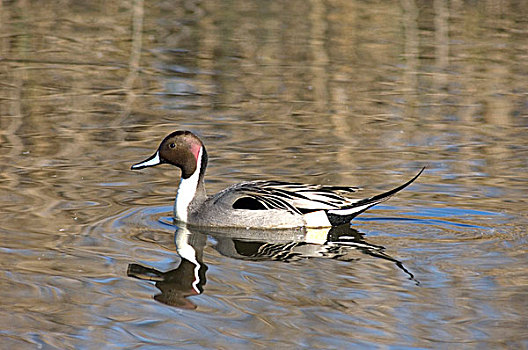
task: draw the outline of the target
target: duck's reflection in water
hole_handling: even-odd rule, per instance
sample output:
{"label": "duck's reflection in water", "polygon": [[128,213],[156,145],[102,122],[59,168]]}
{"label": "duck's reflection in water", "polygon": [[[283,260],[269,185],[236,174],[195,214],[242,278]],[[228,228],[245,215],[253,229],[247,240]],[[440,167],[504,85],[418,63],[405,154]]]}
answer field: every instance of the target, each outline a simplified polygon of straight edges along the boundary
{"label": "duck's reflection in water", "polygon": [[182,308],[192,309],[196,307],[187,297],[193,295],[201,294],[206,281],[206,273],[207,267],[203,261],[203,251],[207,241],[207,235],[215,240],[214,248],[222,255],[236,259],[253,260],[270,260],[288,262],[311,258],[334,259],[344,261],[359,260],[358,252],[393,262],[400,269],[408,275],[410,279],[419,284],[411,272],[406,269],[401,262],[384,253],[384,247],[367,243],[363,238],[363,234],[347,225],[324,229],[306,229],[273,231],[265,230],[227,229],[217,229],[213,232],[206,232],[183,226],[176,229],[175,236],[176,249],[181,258],[179,266],[171,271],[163,272],[137,264],[129,264],[127,272],[128,276],[144,280],[153,281],[161,293],[157,294],[154,299],[165,304]]}

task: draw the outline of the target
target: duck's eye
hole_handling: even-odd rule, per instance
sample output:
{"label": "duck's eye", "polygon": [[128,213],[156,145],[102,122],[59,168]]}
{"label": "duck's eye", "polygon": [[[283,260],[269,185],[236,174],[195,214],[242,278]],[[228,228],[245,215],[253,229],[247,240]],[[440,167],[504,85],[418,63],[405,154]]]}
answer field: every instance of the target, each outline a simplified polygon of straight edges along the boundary
{"label": "duck's eye", "polygon": [[169,146],[171,148],[175,148],[175,143],[170,143]]}

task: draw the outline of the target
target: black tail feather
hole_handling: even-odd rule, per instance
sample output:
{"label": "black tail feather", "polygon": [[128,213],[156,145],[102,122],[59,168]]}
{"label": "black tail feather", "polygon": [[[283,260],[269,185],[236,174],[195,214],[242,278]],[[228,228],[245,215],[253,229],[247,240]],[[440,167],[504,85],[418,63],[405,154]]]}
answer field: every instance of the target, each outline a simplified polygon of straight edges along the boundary
{"label": "black tail feather", "polygon": [[[405,183],[393,189],[383,193],[367,198],[358,201],[349,206],[341,208],[338,210],[331,210],[333,213],[328,212],[327,215],[329,220],[332,225],[339,225],[347,223],[354,218],[360,214],[367,210],[373,206],[385,201],[398,192],[402,190],[414,182],[422,173],[426,167],[423,167],[418,174],[411,179]],[[358,208],[358,211],[350,213],[340,215],[338,211],[344,211],[349,210],[354,208]]]}

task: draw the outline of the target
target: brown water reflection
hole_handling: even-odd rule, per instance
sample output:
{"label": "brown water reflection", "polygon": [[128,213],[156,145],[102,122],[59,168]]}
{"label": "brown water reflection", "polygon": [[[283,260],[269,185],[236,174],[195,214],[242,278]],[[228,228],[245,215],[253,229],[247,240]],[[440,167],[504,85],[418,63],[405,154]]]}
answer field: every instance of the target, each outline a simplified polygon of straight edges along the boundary
{"label": "brown water reflection", "polygon": [[[298,1],[127,1],[85,2],[0,1],[0,345],[10,348],[94,348],[152,346],[168,348],[308,348],[393,347],[520,348],[528,346],[526,289],[528,284],[526,173],[528,169],[528,87],[528,3],[521,1]],[[311,259],[289,263],[233,259],[218,252],[212,237],[204,244],[202,260],[208,265],[206,293],[184,299],[198,306],[195,310],[172,308],[151,299],[160,290],[125,275],[131,262],[164,272],[175,268],[174,228],[167,223],[179,173],[169,168],[139,174],[128,171],[129,165],[171,130],[186,128],[194,130],[207,144],[210,156],[207,185],[210,194],[241,180],[274,179],[312,183],[358,185],[376,192],[389,188],[424,164],[430,165],[418,184],[352,222],[370,245],[387,247],[385,253],[400,260],[421,284],[408,280],[394,262],[365,255],[353,263],[331,259]]]}

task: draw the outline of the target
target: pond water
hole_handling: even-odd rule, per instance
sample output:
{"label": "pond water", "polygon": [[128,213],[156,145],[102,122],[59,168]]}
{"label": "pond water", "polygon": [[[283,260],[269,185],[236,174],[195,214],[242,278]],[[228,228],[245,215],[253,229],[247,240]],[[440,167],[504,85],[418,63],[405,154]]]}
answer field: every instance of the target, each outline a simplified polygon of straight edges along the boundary
{"label": "pond water", "polygon": [[[0,342],[5,349],[86,349],[117,348],[238,349],[294,348],[315,349],[377,348],[528,348],[528,181],[528,3],[523,1],[318,1],[129,1],[81,2],[2,1],[0,5]],[[172,204],[179,179],[179,170],[167,165],[132,173],[129,166],[149,156],[167,133],[180,129],[191,129],[203,139],[210,157],[206,183],[209,194],[243,180],[273,179],[308,183],[362,186],[365,197],[395,187],[412,177],[423,165],[428,168],[412,186],[352,221],[351,227],[315,232],[196,232],[172,223]]]}

